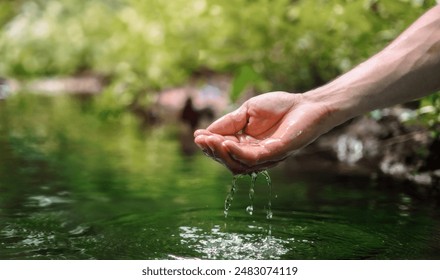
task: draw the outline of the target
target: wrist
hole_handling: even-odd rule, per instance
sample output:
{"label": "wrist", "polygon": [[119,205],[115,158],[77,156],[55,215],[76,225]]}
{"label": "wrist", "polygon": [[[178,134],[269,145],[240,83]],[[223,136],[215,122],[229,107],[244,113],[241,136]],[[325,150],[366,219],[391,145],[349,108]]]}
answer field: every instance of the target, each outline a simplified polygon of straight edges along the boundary
{"label": "wrist", "polygon": [[329,126],[334,127],[345,122],[354,117],[358,115],[363,113],[356,109],[358,107],[351,95],[347,87],[336,86],[331,83],[324,86],[314,89],[303,94],[305,99],[310,103],[322,108],[326,113],[322,121]]}

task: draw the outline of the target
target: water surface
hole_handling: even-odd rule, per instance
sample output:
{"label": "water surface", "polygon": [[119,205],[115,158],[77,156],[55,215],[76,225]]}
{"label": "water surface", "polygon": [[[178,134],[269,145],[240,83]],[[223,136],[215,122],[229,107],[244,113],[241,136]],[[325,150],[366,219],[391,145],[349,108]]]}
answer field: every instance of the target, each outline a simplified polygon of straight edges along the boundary
{"label": "water surface", "polygon": [[248,215],[250,178],[241,178],[228,213],[228,218],[224,218],[224,200],[230,189],[232,176],[225,168],[198,152],[191,156],[186,155],[189,148],[181,143],[182,133],[180,126],[168,126],[145,127],[131,114],[115,110],[104,110],[102,105],[92,100],[87,101],[66,97],[47,97],[24,95],[12,97],[0,103],[0,259],[345,259],[440,259],[440,210],[430,201],[420,201],[400,190],[361,176],[342,176],[327,170],[316,170],[313,176],[294,176],[282,167],[270,170],[273,185],[271,205],[273,218],[267,220],[268,190],[265,179],[259,177],[256,182],[252,215]]}

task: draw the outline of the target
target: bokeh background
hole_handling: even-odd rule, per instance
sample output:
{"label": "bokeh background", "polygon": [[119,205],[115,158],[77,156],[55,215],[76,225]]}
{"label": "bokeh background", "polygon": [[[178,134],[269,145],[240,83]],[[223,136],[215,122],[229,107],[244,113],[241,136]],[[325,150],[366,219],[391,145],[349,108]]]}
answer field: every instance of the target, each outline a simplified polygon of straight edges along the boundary
{"label": "bokeh background", "polygon": [[361,1],[341,0],[290,1],[286,0],[268,1],[254,1],[236,0],[233,4],[214,0],[166,1],[114,0],[76,1],[72,0],[48,1],[3,0],[0,4],[0,22],[1,26],[0,47],[0,73],[4,76],[25,79],[45,76],[76,75],[88,71],[109,77],[109,90],[121,83],[129,86],[126,95],[134,96],[142,91],[148,91],[182,85],[195,74],[207,70],[236,76],[243,72],[252,72],[253,77],[249,83],[260,91],[279,89],[301,92],[331,80],[381,49],[427,9],[436,3],[432,0],[406,0],[390,1],[368,0]]}
{"label": "bokeh background", "polygon": [[269,223],[263,210],[268,204],[264,181],[258,182],[253,218],[243,212],[248,204],[247,181],[243,182],[227,221],[223,218],[223,200],[230,187],[231,175],[224,167],[204,156],[193,143],[193,130],[208,124],[252,96],[269,91],[303,92],[328,82],[380,50],[438,0],[173,0],[0,0],[0,259],[158,259],[201,258],[264,259],[439,258],[438,202],[440,181],[440,98],[437,92],[420,100],[372,112],[351,121],[327,134],[270,172],[274,182],[273,220]]}
{"label": "bokeh background", "polygon": [[[170,1],[110,0],[85,1],[67,0],[47,1],[3,0],[0,4],[0,76],[8,79],[11,92],[37,92],[59,94],[64,92],[93,94],[99,115],[116,116],[127,109],[138,115],[144,123],[152,123],[158,120],[183,118],[193,130],[208,123],[252,95],[275,90],[303,92],[323,84],[345,72],[384,47],[421,14],[437,3],[433,0],[365,1],[338,0],[292,1],[285,0],[269,1],[254,1],[238,0],[233,3],[211,0]],[[415,145],[423,146],[412,154],[418,154],[417,160],[426,161],[433,149],[438,149],[440,100],[437,93],[407,105],[405,110],[389,111],[377,111],[372,115],[377,120],[390,115],[398,118],[398,125],[404,122],[421,126],[429,138]],[[390,138],[415,131],[406,128],[381,138]],[[419,163],[409,171],[416,171],[424,163]],[[356,150],[356,143],[348,143],[352,150]],[[435,148],[427,148],[435,141]],[[202,124],[203,118],[208,120]]]}

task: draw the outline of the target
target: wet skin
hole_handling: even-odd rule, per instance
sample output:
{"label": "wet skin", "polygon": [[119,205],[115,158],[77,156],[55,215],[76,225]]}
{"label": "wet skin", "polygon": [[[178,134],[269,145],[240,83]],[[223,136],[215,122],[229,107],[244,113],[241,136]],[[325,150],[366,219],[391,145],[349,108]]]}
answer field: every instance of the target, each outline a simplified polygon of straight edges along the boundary
{"label": "wet skin", "polygon": [[196,143],[206,155],[223,164],[230,169],[232,173],[237,174],[249,173],[266,169],[275,165],[287,157],[296,150],[308,144],[322,133],[322,120],[330,113],[325,106],[311,102],[304,96],[300,94],[292,94],[284,92],[271,92],[250,99],[235,111],[224,116],[212,124],[206,129],[197,130],[194,134]]}
{"label": "wet skin", "polygon": [[416,99],[436,91],[440,89],[440,52],[438,51],[440,43],[440,5],[436,5],[415,22],[390,44],[380,52],[330,83],[302,94],[291,94],[284,92],[272,92],[249,99],[237,110],[222,117],[207,128],[195,132],[195,142],[207,155],[224,164],[235,174],[259,171],[273,166],[324,133],[345,121],[373,110]]}

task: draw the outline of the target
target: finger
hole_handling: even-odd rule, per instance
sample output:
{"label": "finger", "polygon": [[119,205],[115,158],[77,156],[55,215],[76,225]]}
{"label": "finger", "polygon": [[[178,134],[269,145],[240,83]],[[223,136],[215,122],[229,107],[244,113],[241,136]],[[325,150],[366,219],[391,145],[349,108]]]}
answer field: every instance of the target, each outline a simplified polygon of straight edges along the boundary
{"label": "finger", "polygon": [[224,137],[220,135],[210,133],[210,135],[200,135],[195,138],[195,142],[203,151],[208,157],[210,157],[226,166],[233,174],[238,174],[249,173],[250,168],[244,164],[240,162],[233,159],[230,154],[229,151],[223,143],[227,140],[236,143],[240,140],[233,136],[228,136]]}
{"label": "finger", "polygon": [[215,135],[213,134],[221,136],[225,138],[224,140],[231,140],[237,142],[239,142],[238,136],[241,136],[239,135],[224,135],[216,134],[206,129],[199,129],[194,132],[194,136],[195,138],[202,135],[208,136]]}
{"label": "finger", "polygon": [[220,148],[216,147],[219,145],[217,143],[218,141],[216,136],[212,135],[213,136],[207,136],[206,139],[206,143],[209,148],[210,153],[211,153],[213,158],[217,160],[217,150]]}
{"label": "finger", "polygon": [[263,164],[257,165],[252,167],[248,167],[240,172],[240,174],[250,174],[250,173],[263,171],[268,169],[274,167],[280,163],[280,161],[275,161],[277,162],[266,162]]}
{"label": "finger", "polygon": [[211,150],[206,142],[207,136],[205,135],[199,135],[201,136],[197,136],[194,141],[198,147],[202,150],[204,154],[210,157],[213,157]]}
{"label": "finger", "polygon": [[280,163],[281,161],[285,160],[285,158],[279,159],[281,160],[267,161],[260,164],[252,165],[247,165],[241,161],[239,161],[234,157],[231,155],[232,160],[238,163],[236,166],[239,166],[234,170],[230,170],[235,174],[249,174],[253,172],[259,172],[274,167]]}
{"label": "finger", "polygon": [[238,143],[230,141],[225,141],[224,144],[230,152],[231,156],[234,160],[238,161],[246,165],[251,167],[257,165],[259,162],[259,154],[261,154],[262,147],[258,145],[253,145],[249,143]]}
{"label": "finger", "polygon": [[195,137],[194,141],[197,146],[201,149],[203,150],[204,149],[207,147],[206,140],[206,136],[204,135],[200,135],[196,137]]}
{"label": "finger", "polygon": [[[205,133],[207,134],[199,134],[199,135],[195,137],[194,141],[195,143],[205,154],[206,155],[210,157],[214,157],[214,155],[212,151],[212,148],[208,145],[207,140],[209,136],[213,136],[220,140],[217,141],[220,142],[225,142],[223,141],[229,140],[235,142],[239,142],[239,138],[238,140],[237,137],[233,136],[223,136],[209,132]],[[221,144],[215,144],[218,146]]]}
{"label": "finger", "polygon": [[206,142],[210,148],[213,155],[213,159],[223,164],[235,174],[242,173],[249,168],[241,163],[236,161],[231,157],[228,149],[223,145],[224,141],[223,137],[216,135],[207,137]]}
{"label": "finger", "polygon": [[247,123],[247,107],[245,103],[238,109],[222,117],[210,125],[207,129],[213,133],[224,135],[234,135],[241,131],[245,127]]}
{"label": "finger", "polygon": [[224,141],[224,137],[219,135],[213,134],[213,135],[206,137],[206,143],[210,150],[212,154],[214,159],[220,162],[224,162],[225,159],[224,156],[227,155],[229,156],[226,151],[226,149],[222,144]]}
{"label": "finger", "polygon": [[256,165],[252,166],[246,165],[245,163],[238,161],[230,154],[229,153],[228,157],[230,160],[227,165],[228,169],[229,168],[233,174],[249,174],[253,172],[257,172],[269,169],[279,164],[280,161],[268,161],[261,164]]}
{"label": "finger", "polygon": [[224,145],[227,147],[231,154],[232,158],[246,165],[251,167],[268,164],[274,163],[282,160],[287,157],[282,144],[278,139],[268,139],[270,140],[265,140],[258,143],[236,143],[232,141],[225,141]]}
{"label": "finger", "polygon": [[202,135],[210,135],[214,134],[210,131],[206,129],[199,129],[194,132],[194,137],[196,137]]}

